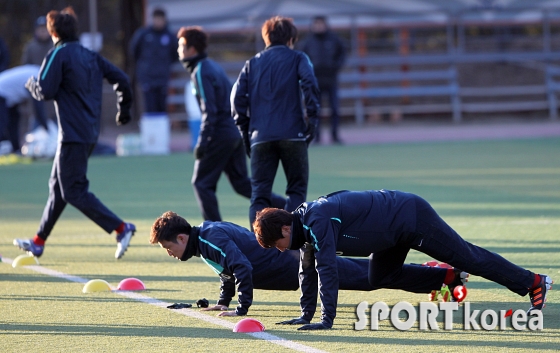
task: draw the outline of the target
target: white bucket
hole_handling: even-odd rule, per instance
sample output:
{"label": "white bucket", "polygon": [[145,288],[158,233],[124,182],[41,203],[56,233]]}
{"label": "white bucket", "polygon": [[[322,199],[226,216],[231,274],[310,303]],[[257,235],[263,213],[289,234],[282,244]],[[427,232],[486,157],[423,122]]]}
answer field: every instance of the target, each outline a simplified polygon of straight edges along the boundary
{"label": "white bucket", "polygon": [[116,154],[119,156],[125,156],[142,155],[142,144],[140,134],[129,133],[127,134],[121,134],[117,136],[116,143]]}
{"label": "white bucket", "polygon": [[144,113],[140,120],[140,127],[142,146],[142,152],[145,154],[170,154],[170,122],[168,116],[164,113]]}

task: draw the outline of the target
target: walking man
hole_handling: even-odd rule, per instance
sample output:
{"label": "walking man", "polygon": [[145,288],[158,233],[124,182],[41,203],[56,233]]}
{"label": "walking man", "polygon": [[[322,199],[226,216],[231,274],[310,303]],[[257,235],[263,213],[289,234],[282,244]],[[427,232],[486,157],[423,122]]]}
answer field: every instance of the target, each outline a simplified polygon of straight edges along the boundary
{"label": "walking man", "polygon": [[[246,159],[243,146],[243,141],[235,125],[232,117],[229,96],[231,92],[231,84],[224,70],[215,62],[208,58],[206,51],[208,37],[201,27],[181,27],[178,33],[178,51],[179,57],[186,70],[191,73],[191,81],[202,115],[200,133],[194,151],[196,160],[192,179],[192,183],[199,207],[205,220],[218,221],[222,220],[219,210],[216,194],[217,184],[222,172],[226,174],[234,190],[239,194],[247,198],[251,198],[251,182],[248,176]],[[272,194],[274,207],[283,207],[285,202],[281,196]]]}
{"label": "walking man", "polygon": [[37,257],[42,255],[46,241],[67,203],[73,205],[108,233],[116,232],[117,249],[115,255],[118,260],[123,256],[136,229],[133,224],[124,222],[89,191],[89,182],[86,175],[88,159],[97,141],[100,130],[102,87],[104,77],[113,85],[118,97],[119,111],[116,118],[117,125],[128,123],[131,118],[129,110],[132,102],[132,91],[127,77],[123,72],[100,55],[81,46],[78,40],[78,22],[72,7],[59,11],[50,11],[47,16],[47,27],[55,45],[54,49],[48,54],[37,78],[31,76],[26,86],[35,99],[42,100],[51,99],[55,100],[59,131],[59,139],[49,183],[49,196],[36,237],[29,239],[14,239],[14,245]]}
{"label": "walking man", "polygon": [[[272,187],[280,161],[287,180],[285,210],[291,211],[305,201],[308,186],[309,168],[307,147],[315,136],[319,106],[319,92],[312,65],[308,57],[303,53],[292,49],[297,37],[297,30],[291,19],[277,16],[266,20],[262,27],[262,36],[267,48],[246,62],[232,90],[231,97],[235,122],[243,136],[246,152],[251,157],[252,187],[251,205],[249,216],[252,224],[257,211],[272,206]],[[302,109],[302,94],[305,110]]]}

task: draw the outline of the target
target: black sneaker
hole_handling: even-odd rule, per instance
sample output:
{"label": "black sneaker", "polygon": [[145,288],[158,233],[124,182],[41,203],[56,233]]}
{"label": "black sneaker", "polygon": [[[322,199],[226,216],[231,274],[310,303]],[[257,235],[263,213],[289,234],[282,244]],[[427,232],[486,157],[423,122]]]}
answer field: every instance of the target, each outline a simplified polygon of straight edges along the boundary
{"label": "black sneaker", "polygon": [[538,286],[530,290],[529,293],[531,303],[531,307],[527,312],[529,315],[531,311],[536,310],[541,310],[545,307],[545,303],[547,298],[548,291],[552,289],[553,280],[549,276],[540,274],[541,280]]}

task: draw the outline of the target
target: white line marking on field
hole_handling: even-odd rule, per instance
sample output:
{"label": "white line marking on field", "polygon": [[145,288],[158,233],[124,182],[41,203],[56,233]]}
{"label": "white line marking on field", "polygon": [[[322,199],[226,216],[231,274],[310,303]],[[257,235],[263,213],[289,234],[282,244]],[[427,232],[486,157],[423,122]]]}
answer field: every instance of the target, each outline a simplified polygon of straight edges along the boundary
{"label": "white line marking on field", "polygon": [[[301,352],[312,353],[327,353],[325,351],[311,347],[292,341],[265,332],[245,333],[257,339],[260,339]],[[174,312],[210,323],[230,329],[233,329],[234,323],[190,309],[182,309],[178,310],[173,310]],[[23,267],[48,276],[60,278],[73,282],[86,284],[89,280],[81,277],[70,275],[44,267],[36,265],[24,266]],[[148,304],[167,309],[166,307],[171,304],[135,292],[125,291],[118,291],[115,287],[111,286],[113,293],[135,300]],[[2,262],[11,265],[14,260],[7,258],[2,258]]]}

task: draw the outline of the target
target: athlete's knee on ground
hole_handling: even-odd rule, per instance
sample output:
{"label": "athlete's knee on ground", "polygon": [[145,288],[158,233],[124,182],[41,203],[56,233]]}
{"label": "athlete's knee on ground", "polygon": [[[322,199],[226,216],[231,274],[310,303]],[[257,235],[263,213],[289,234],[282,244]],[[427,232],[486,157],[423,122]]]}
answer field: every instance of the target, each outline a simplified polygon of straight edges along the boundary
{"label": "athlete's knee on ground", "polygon": [[398,274],[394,272],[390,273],[372,270],[370,270],[368,274],[368,279],[369,283],[373,289],[390,288],[392,283],[394,282],[394,277]]}

